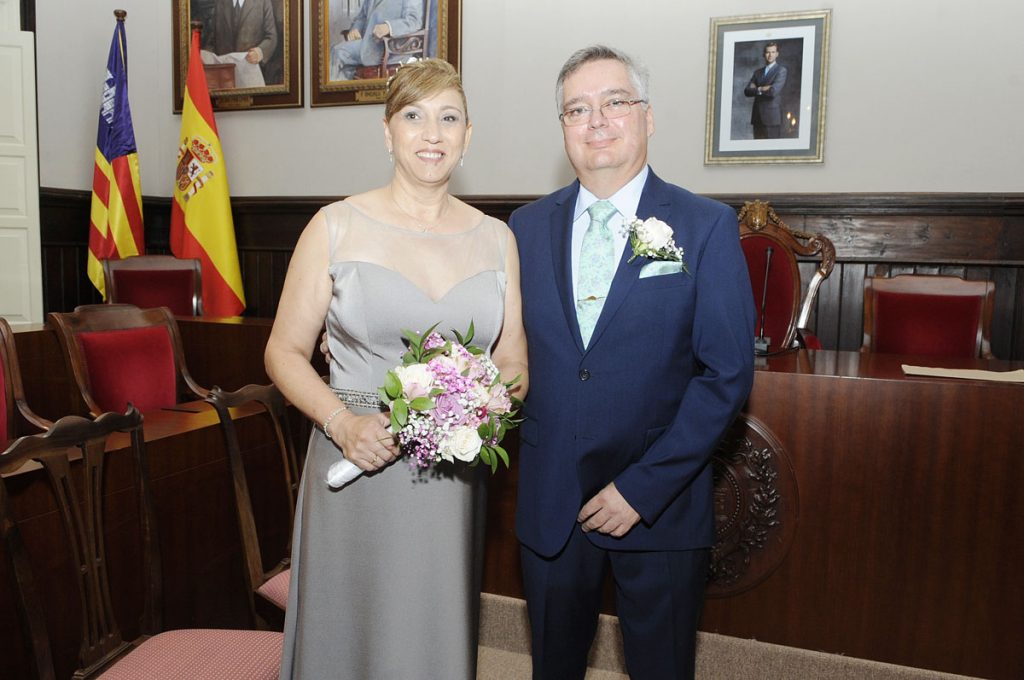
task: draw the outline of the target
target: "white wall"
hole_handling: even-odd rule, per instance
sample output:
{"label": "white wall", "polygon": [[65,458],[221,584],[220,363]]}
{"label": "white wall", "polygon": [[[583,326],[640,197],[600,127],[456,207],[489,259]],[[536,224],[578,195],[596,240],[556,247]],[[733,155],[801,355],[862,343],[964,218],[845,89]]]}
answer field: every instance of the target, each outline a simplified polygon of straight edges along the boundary
{"label": "white wall", "polygon": [[[839,192],[1015,192],[1024,190],[1024,75],[1019,28],[1024,24],[1024,3],[1019,0],[909,0],[758,1],[749,0],[463,0],[463,73],[475,129],[472,147],[452,186],[457,194],[543,194],[573,178],[563,155],[552,90],[559,66],[575,48],[602,41],[632,53],[650,67],[657,132],[652,144],[651,165],[666,179],[706,193]],[[172,114],[172,0],[36,0],[41,186],[76,189],[90,189],[100,89],[117,7],[127,9],[131,101],[145,196],[170,196],[181,117]],[[833,7],[824,165],[703,166],[710,18]],[[217,113],[217,121],[228,164],[233,196],[331,196],[355,193],[386,182],[390,171],[380,133],[381,105],[311,109]],[[305,0],[304,71],[309,83],[309,3]]]}

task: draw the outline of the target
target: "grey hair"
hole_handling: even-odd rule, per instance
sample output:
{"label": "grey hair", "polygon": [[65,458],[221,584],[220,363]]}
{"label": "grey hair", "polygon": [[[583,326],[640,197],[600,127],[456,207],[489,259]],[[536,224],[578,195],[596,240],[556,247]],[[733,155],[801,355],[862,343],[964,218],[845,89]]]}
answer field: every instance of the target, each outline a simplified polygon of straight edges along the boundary
{"label": "grey hair", "polygon": [[625,67],[638,99],[649,101],[649,74],[647,69],[628,55],[614,48],[603,45],[593,45],[582,49],[571,55],[561,68],[556,83],[556,108],[560,114],[563,105],[564,81],[581,67],[590,62],[601,60],[614,60],[620,62]]}

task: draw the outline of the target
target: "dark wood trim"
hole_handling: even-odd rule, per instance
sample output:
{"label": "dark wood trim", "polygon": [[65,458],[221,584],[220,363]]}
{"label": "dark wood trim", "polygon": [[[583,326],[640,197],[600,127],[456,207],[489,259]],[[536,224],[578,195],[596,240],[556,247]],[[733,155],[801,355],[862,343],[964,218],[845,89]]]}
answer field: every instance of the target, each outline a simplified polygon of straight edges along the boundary
{"label": "dark wood trim", "polygon": [[[710,195],[738,210],[746,200],[767,200],[790,228],[826,236],[836,248],[836,267],[822,285],[810,327],[827,349],[852,350],[861,346],[863,277],[904,273],[937,273],[997,281],[992,346],[997,358],[1024,359],[1024,193],[915,193],[731,194]],[[291,197],[233,197],[232,207],[247,303],[246,316],[273,317],[292,250],[304,226],[320,207],[341,197],[315,196]],[[99,301],[84,272],[90,193],[86,191],[44,188],[40,192],[43,254],[44,306],[47,311],[70,311],[75,305]],[[169,253],[170,197],[143,197],[147,253]],[[493,217],[504,220],[516,209],[538,198],[531,195],[476,195],[462,198]],[[801,262],[804,284],[810,279],[813,263]]]}

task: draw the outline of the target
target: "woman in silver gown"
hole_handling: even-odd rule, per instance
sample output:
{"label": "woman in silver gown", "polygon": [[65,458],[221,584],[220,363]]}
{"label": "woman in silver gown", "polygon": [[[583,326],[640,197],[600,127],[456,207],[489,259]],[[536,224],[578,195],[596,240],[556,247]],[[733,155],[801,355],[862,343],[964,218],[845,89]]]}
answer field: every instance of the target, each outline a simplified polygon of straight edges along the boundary
{"label": "woman in silver gown", "polygon": [[[517,248],[508,227],[447,193],[450,176],[465,153],[471,134],[465,97],[457,71],[444,61],[429,59],[402,66],[389,84],[383,138],[395,168],[389,185],[326,206],[317,213],[301,235],[290,264],[266,355],[267,372],[288,399],[319,426],[310,439],[293,536],[291,586],[286,618],[281,678],[323,680],[327,678],[472,680],[476,674],[477,632],[486,468],[443,463],[425,473],[414,470],[398,451],[376,393],[387,371],[402,362],[402,329],[420,332],[435,324],[450,337],[452,328],[463,333],[472,322],[476,330],[474,344],[487,348],[505,380],[521,375],[517,396],[524,396],[527,385],[527,355],[521,315]],[[327,469],[344,456],[365,473],[338,491],[326,485]],[[330,356],[330,385],[324,384],[309,362],[326,320]]]}

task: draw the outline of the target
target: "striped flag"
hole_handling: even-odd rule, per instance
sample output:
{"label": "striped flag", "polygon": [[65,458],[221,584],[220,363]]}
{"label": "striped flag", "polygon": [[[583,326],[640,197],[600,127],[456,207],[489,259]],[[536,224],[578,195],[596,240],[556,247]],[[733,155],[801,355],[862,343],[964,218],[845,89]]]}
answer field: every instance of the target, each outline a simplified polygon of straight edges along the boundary
{"label": "striped flag", "polygon": [[181,130],[172,206],[170,241],[172,251],[178,258],[199,258],[202,263],[203,305],[205,314],[212,316],[231,316],[240,314],[246,308],[231,210],[226,170],[200,53],[200,31],[193,30],[190,55],[183,105]]}
{"label": "striped flag", "polygon": [[89,246],[87,268],[89,279],[106,299],[101,259],[118,259],[145,253],[139,166],[128,98],[127,52],[123,13],[116,13],[118,17],[109,53],[99,117],[90,217]]}

